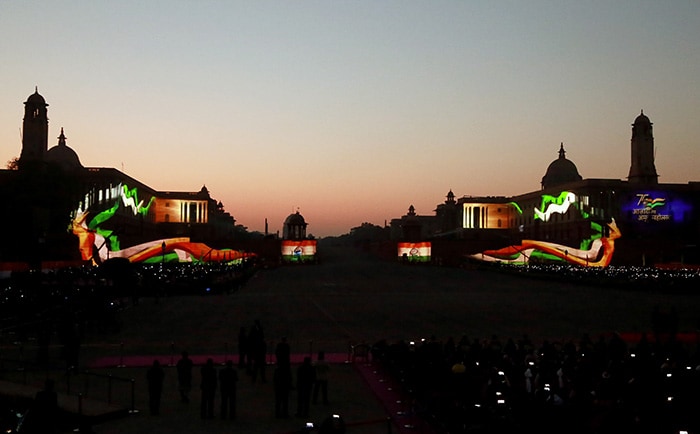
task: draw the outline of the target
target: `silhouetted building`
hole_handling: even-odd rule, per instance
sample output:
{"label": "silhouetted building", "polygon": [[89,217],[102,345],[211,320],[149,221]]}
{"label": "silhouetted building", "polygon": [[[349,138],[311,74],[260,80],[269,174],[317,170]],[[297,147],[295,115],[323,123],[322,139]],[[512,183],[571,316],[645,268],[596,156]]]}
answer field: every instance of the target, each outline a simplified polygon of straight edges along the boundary
{"label": "silhouetted building", "polygon": [[641,184],[655,184],[659,181],[655,166],[655,154],[653,132],[652,124],[647,116],[642,111],[632,125],[631,152],[631,164],[628,179],[630,183]]}
{"label": "silhouetted building", "polygon": [[303,216],[297,211],[291,214],[285,219],[283,227],[283,237],[280,250],[281,258],[284,262],[297,262],[301,263],[308,262],[315,262],[317,259],[317,240],[307,237],[306,232],[307,224]]}
{"label": "silhouetted building", "polygon": [[392,239],[398,239],[403,241],[414,242],[424,240],[434,235],[440,226],[435,216],[419,215],[415,212],[415,207],[410,204],[407,214],[397,219],[392,219],[390,223],[390,235]]}
{"label": "silhouetted building", "polygon": [[22,138],[22,148],[19,163],[20,167],[32,164],[38,164],[43,163],[48,144],[48,116],[47,109],[48,105],[43,97],[38,92],[38,86],[34,94],[30,95],[25,103],[25,112],[23,121]]}
{"label": "silhouetted building", "polygon": [[[617,179],[583,179],[574,163],[565,157],[563,142],[559,150],[559,157],[549,165],[541,181],[542,189],[510,197],[463,197],[455,200],[451,189],[444,204],[438,204],[433,217],[421,216],[419,240],[432,242],[432,257],[445,257],[449,255],[462,255],[501,249],[507,246],[536,243],[553,251],[563,249],[563,257],[575,253],[593,257],[592,249],[610,236],[610,224],[614,222],[619,231],[619,238],[614,239],[613,264],[649,265],[668,262],[699,263],[698,246],[700,236],[700,183],[692,182],[685,184],[659,184],[654,161],[654,143],[651,121],[642,112],[632,124],[632,155],[628,181]],[[413,225],[419,222],[410,210],[408,215],[392,221],[392,239],[399,241],[418,241]],[[541,254],[539,260],[555,259],[553,255]]]}
{"label": "silhouetted building", "polygon": [[288,240],[301,240],[306,239],[306,232],[307,224],[303,216],[297,211],[294,213],[289,215],[285,220],[283,226],[283,239]]}
{"label": "silhouetted building", "polygon": [[453,192],[450,189],[446,196],[446,199],[444,203],[437,205],[435,212],[436,217],[439,223],[439,235],[449,235],[462,226],[460,224],[461,211],[460,207],[456,200]]}
{"label": "silhouetted building", "polygon": [[58,138],[58,144],[47,151],[44,159],[46,163],[56,165],[60,167],[65,171],[70,172],[82,169],[83,167],[76,152],[65,143],[67,139],[62,128],[61,127],[61,132]]}
{"label": "silhouetted building", "polygon": [[554,187],[571,182],[578,181],[582,179],[575,164],[566,158],[563,143],[561,143],[559,154],[559,158],[553,161],[548,167],[546,172],[541,181],[542,188],[545,189]]}
{"label": "silhouetted building", "polygon": [[[67,138],[62,127],[57,145],[48,150],[48,105],[37,89],[27,98],[23,122],[22,147],[16,170],[0,170],[0,193],[7,199],[8,209],[0,218],[4,228],[23,228],[9,231],[0,249],[0,261],[26,261],[36,265],[48,261],[79,261],[85,252],[79,250],[76,227],[80,225],[85,236],[99,232],[105,241],[93,247],[96,253],[116,250],[161,238],[184,237],[216,247],[230,245],[234,237],[235,219],[225,211],[222,203],[213,199],[205,186],[199,192],[159,192],[114,168],[83,167],[77,153],[67,145]],[[86,249],[81,240],[81,249]],[[73,233],[68,230],[72,225]]]}

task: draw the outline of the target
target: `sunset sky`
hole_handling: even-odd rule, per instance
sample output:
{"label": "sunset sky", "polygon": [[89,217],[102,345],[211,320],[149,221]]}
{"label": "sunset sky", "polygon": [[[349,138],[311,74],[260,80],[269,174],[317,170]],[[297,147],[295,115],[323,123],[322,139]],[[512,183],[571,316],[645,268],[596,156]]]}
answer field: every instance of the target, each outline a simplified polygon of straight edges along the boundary
{"label": "sunset sky", "polygon": [[3,165],[20,153],[23,103],[37,86],[49,105],[49,147],[56,145],[61,126],[84,166],[114,167],[159,191],[198,191],[203,185],[247,229],[263,231],[266,217],[271,232],[281,231],[285,217],[298,209],[309,224],[307,232],[318,237],[343,234],[364,222],[382,225],[414,205],[418,214],[429,216],[451,188],[456,196],[514,195],[537,190],[548,164],[555,159],[561,142],[584,178],[624,179],[629,172],[631,124],[642,109],[654,124],[657,169],[662,183],[700,181],[700,1],[648,1],[368,1],[16,1],[0,0],[0,161]]}

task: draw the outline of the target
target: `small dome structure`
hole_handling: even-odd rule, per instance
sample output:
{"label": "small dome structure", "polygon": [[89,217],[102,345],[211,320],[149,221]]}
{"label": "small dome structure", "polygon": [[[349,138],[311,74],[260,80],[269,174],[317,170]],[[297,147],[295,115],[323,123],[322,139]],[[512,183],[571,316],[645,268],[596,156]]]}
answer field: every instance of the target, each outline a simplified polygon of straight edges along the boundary
{"label": "small dome structure", "polygon": [[289,215],[285,220],[285,225],[306,225],[304,217],[297,211],[298,212]]}
{"label": "small dome structure", "polygon": [[44,107],[48,106],[43,96],[38,93],[38,87],[35,88],[35,93],[34,93],[28,97],[26,102],[24,103],[26,104],[34,106],[44,106]]}
{"label": "small dome structure", "polygon": [[582,180],[581,176],[578,172],[576,165],[565,157],[566,152],[563,147],[563,143],[562,142],[559,152],[559,158],[550,163],[544,176],[541,182],[543,190],[544,189],[571,182]]}
{"label": "small dome structure", "polygon": [[283,238],[293,240],[302,240],[306,238],[306,228],[308,224],[305,221],[304,217],[297,210],[295,213],[291,214],[285,219],[283,229]]}
{"label": "small dome structure", "polygon": [[45,161],[51,164],[55,164],[66,170],[72,170],[79,169],[83,167],[76,152],[66,145],[66,138],[62,127],[60,136],[58,137],[59,141],[57,145],[48,150],[45,156]]}
{"label": "small dome structure", "polygon": [[637,125],[642,126],[642,125],[647,126],[651,126],[652,124],[649,118],[645,115],[644,116],[643,109],[640,114],[635,120],[633,124],[633,125]]}

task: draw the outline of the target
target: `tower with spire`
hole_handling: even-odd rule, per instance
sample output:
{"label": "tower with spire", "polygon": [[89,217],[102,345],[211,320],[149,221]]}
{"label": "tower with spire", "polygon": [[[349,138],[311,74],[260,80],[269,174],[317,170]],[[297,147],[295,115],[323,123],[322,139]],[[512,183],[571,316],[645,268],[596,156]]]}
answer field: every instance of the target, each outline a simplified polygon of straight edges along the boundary
{"label": "tower with spire", "polygon": [[25,112],[23,121],[22,138],[22,148],[19,161],[20,168],[28,163],[33,163],[42,162],[45,154],[48,148],[48,124],[47,109],[48,105],[45,100],[38,92],[38,87],[35,87],[35,93],[29,96],[25,104]]}
{"label": "tower with spire", "polygon": [[632,126],[631,151],[631,164],[628,179],[630,183],[643,184],[658,184],[658,176],[655,166],[654,143],[652,123],[642,110],[640,115],[636,118]]}

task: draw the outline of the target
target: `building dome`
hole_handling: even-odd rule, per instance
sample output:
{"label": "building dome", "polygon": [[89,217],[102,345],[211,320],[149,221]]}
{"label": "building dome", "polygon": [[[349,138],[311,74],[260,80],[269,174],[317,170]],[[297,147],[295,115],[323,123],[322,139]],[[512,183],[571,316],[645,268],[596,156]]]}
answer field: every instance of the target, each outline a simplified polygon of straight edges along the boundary
{"label": "building dome", "polygon": [[565,152],[562,142],[559,152],[559,158],[553,161],[548,167],[546,173],[542,179],[541,183],[543,188],[555,187],[555,186],[571,182],[582,180],[581,176],[578,172],[576,165],[571,161],[565,158]]}
{"label": "building dome", "polygon": [[58,138],[60,143],[48,150],[45,156],[45,162],[55,164],[66,170],[75,170],[83,167],[76,152],[66,145],[66,139],[62,127],[61,134]]}
{"label": "building dome", "polygon": [[284,224],[287,225],[292,225],[296,226],[301,225],[305,226],[306,224],[304,217],[297,211],[297,212],[289,215],[285,220]]}
{"label": "building dome", "polygon": [[650,126],[652,124],[649,118],[645,115],[644,116],[643,109],[640,114],[635,120],[633,125],[646,125]]}
{"label": "building dome", "polygon": [[34,93],[28,97],[26,102],[24,103],[26,104],[34,106],[48,106],[43,96],[38,93],[38,88],[39,87],[35,88],[35,93]]}
{"label": "building dome", "polygon": [[283,238],[287,240],[301,240],[306,239],[306,230],[307,224],[303,216],[297,211],[297,212],[289,215],[285,220],[283,227]]}

